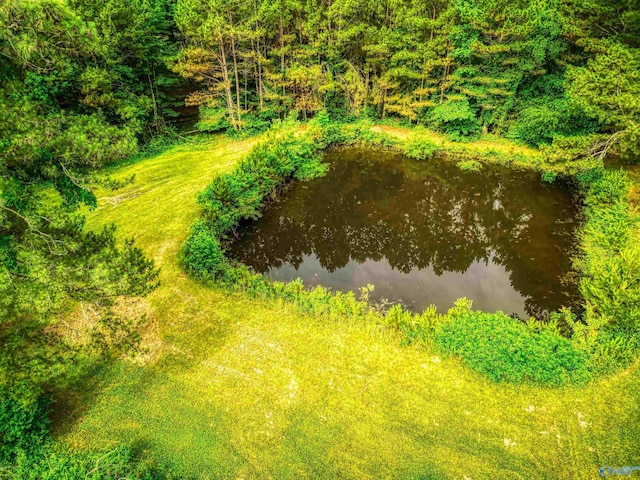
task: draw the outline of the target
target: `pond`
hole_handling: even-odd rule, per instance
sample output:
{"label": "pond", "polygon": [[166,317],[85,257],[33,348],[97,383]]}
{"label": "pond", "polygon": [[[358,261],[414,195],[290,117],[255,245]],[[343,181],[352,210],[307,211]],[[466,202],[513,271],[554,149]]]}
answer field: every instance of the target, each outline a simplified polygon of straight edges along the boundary
{"label": "pond", "polygon": [[368,284],[375,284],[372,301],[400,302],[412,311],[421,311],[433,303],[444,313],[460,296],[472,299],[474,308],[492,312],[498,310],[524,318],[544,318],[548,312],[563,306],[577,306],[579,297],[570,266],[579,209],[568,187],[543,183],[538,174],[499,167],[484,166],[481,172],[462,172],[453,161],[441,158],[424,161],[412,160],[400,154],[358,149],[337,149],[324,155],[331,168],[326,176],[309,182],[296,182],[265,210],[260,220],[242,225],[238,239],[229,246],[229,255],[272,280],[287,281],[301,278],[307,286],[321,285],[336,290],[355,291]]}

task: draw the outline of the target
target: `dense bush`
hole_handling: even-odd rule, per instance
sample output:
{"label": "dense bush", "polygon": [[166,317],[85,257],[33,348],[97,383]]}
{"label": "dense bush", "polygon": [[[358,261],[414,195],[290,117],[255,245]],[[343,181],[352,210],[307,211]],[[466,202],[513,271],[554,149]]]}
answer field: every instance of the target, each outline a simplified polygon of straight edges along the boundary
{"label": "dense bush", "polygon": [[297,130],[289,125],[285,125],[270,134],[266,139],[254,147],[250,153],[233,172],[215,177],[212,183],[199,195],[198,200],[203,209],[203,216],[193,227],[183,247],[182,256],[188,270],[201,279],[220,279],[230,272],[221,244],[233,233],[236,227],[242,220],[255,219],[259,217],[266,198],[275,193],[278,187],[290,179],[307,180],[323,174],[327,167],[321,163],[318,144],[310,136],[298,135]]}
{"label": "dense bush", "polygon": [[596,158],[592,157],[589,153],[591,146],[597,141],[602,140],[602,136],[594,135],[586,135],[569,137],[559,136],[555,136],[551,145],[542,145],[540,149],[544,159],[545,163],[558,169],[561,169],[570,174],[578,174],[584,171],[588,171],[594,168],[598,168],[602,162]]}
{"label": "dense bush", "polygon": [[439,105],[433,108],[430,113],[430,122],[433,127],[445,133],[453,140],[463,140],[474,136],[480,132],[480,126],[475,113],[466,99],[446,102]]}
{"label": "dense bush", "polygon": [[518,112],[508,132],[509,136],[530,145],[537,147],[542,145],[551,144],[555,137],[567,137],[587,135],[597,130],[597,123],[588,117],[579,109],[573,106],[565,98],[553,98],[552,96],[539,98],[529,104]]}
{"label": "dense bush", "polygon": [[576,267],[581,274],[580,290],[585,302],[585,311],[583,322],[573,322],[573,341],[590,354],[592,370],[608,372],[631,361],[639,352],[640,322],[640,246],[635,239],[640,225],[640,219],[628,202],[630,184],[625,172],[618,170],[591,169],[582,173],[577,178],[586,190],[585,203],[586,222],[579,236],[582,254],[576,261]]}
{"label": "dense bush", "polygon": [[432,141],[432,140],[423,135],[421,135],[419,131],[414,133],[403,143],[403,153],[410,158],[421,160],[431,159],[441,148]]}
{"label": "dense bush", "polygon": [[0,392],[0,464],[13,460],[21,452],[26,455],[34,455],[44,442],[48,435],[48,428],[49,424],[46,410],[47,402],[40,400],[17,400],[6,392]]}
{"label": "dense bush", "polygon": [[216,279],[223,278],[228,270],[228,264],[221,246],[214,230],[206,224],[205,220],[199,219],[192,227],[191,231],[183,247],[183,254],[187,262],[187,266],[189,271],[199,278],[209,278]]}
{"label": "dense bush", "polygon": [[402,309],[401,305],[395,305],[389,309],[385,317],[385,321],[386,325],[399,331],[402,335],[402,343],[407,345],[417,343],[428,345],[433,344],[434,335],[436,328],[447,320],[447,316],[437,313],[436,307],[432,305],[419,314],[412,314]]}
{"label": "dense bush", "polygon": [[72,452],[59,445],[49,443],[42,447],[34,455],[28,455],[23,452],[16,458],[14,465],[5,469],[3,477],[19,480],[57,480],[61,479],[110,480],[157,480],[173,478],[161,470],[151,465],[146,465],[137,459],[131,448],[121,446],[112,450],[93,452]]}
{"label": "dense bush", "polygon": [[397,138],[380,131],[375,127],[373,123],[367,120],[363,120],[352,123],[340,124],[331,122],[323,112],[320,112],[310,124],[310,129],[309,133],[315,140],[318,146],[325,148],[332,146],[366,146],[370,148],[395,148],[399,146],[400,142]]}
{"label": "dense bush", "polygon": [[569,340],[547,328],[537,333],[520,321],[501,313],[488,313],[470,310],[470,304],[458,301],[455,308],[449,311],[449,321],[443,323],[435,330],[434,343],[440,351],[446,354],[460,355],[466,364],[496,381],[529,382],[550,385],[561,385],[570,382],[584,382],[589,378],[586,353],[575,348]]}
{"label": "dense bush", "polygon": [[544,171],[541,175],[541,180],[545,182],[550,184],[554,183],[557,177],[557,173],[552,171]]}
{"label": "dense bush", "polygon": [[195,126],[199,131],[210,133],[216,132],[228,129],[231,126],[228,120],[227,112],[222,108],[216,107],[199,106],[199,120]]}

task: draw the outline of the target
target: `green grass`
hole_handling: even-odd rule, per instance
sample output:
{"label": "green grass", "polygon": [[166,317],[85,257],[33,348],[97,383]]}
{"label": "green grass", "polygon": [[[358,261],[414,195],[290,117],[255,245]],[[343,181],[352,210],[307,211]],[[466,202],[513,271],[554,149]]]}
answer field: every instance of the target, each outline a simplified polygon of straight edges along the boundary
{"label": "green grass", "polygon": [[440,359],[428,350],[400,346],[398,338],[372,325],[333,321],[302,315],[285,302],[257,300],[198,284],[183,272],[176,257],[199,211],[195,197],[218,173],[230,170],[256,140],[236,142],[222,138],[192,150],[186,145],[114,171],[116,177],[136,174],[136,182],[117,192],[99,192],[99,209],[90,215],[90,227],[114,221],[122,238],[134,236],[139,246],[162,267],[161,286],[137,307],[149,313],[150,322],[144,333],[145,355],[117,362],[92,378],[91,385],[72,394],[74,407],[59,407],[57,438],[77,448],[101,448],[121,442],[135,443],[161,463],[170,465],[185,478],[435,478],[470,479],[599,478],[599,466],[640,465],[640,377],[638,361],[629,369],[581,388],[556,389],[495,383],[450,359]]}
{"label": "green grass", "polygon": [[[421,135],[427,138],[437,145],[441,145],[445,149],[451,149],[486,154],[492,152],[517,155],[526,155],[536,159],[540,157],[540,152],[533,148],[512,142],[500,136],[487,134],[482,136],[477,140],[466,142],[456,142],[449,139],[443,134],[427,129],[421,129]],[[407,128],[383,125],[376,125],[373,129],[374,131],[386,133],[402,140],[407,139],[412,133],[412,129]]]}

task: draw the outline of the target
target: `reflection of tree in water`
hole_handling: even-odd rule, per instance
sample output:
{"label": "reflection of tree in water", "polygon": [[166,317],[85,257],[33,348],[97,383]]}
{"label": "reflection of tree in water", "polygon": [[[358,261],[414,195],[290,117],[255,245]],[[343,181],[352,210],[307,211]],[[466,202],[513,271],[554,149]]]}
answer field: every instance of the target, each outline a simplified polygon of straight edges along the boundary
{"label": "reflection of tree in water", "polygon": [[232,255],[261,273],[286,263],[298,268],[306,255],[315,254],[323,268],[331,272],[347,265],[350,260],[361,263],[367,260],[379,261],[385,258],[394,269],[404,272],[430,267],[439,275],[447,271],[464,273],[475,260],[502,264],[509,272],[513,287],[526,297],[527,311],[533,315],[570,303],[575,287],[568,294],[559,281],[571,268],[566,251],[571,244],[572,224],[576,211],[567,195],[527,174],[505,170],[487,169],[480,174],[461,172],[456,166],[441,162],[416,162],[396,155],[354,151],[342,151],[328,154],[332,167],[327,176],[305,184],[298,184],[279,202],[269,207],[260,221],[248,226],[243,237],[232,246]]}

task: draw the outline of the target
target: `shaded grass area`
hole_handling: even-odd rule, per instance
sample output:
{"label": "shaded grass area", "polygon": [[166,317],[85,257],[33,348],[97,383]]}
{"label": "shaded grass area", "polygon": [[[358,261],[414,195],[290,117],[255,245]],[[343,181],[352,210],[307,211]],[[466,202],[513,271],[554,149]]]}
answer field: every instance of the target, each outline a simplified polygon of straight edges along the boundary
{"label": "shaded grass area", "polygon": [[183,272],[176,258],[191,225],[200,213],[195,198],[216,174],[231,170],[256,140],[236,142],[221,137],[190,151],[187,145],[115,171],[115,177],[136,175],[136,181],[117,192],[99,192],[99,209],[90,215],[90,227],[114,221],[122,238],[135,236],[138,245],[162,267],[160,288],[143,301],[151,319],[144,336],[145,353],[134,359],[122,360],[95,375],[92,389],[83,388],[73,393],[74,407],[58,413],[57,437],[78,448],[100,448],[120,442],[134,442],[160,463],[170,466],[183,477],[208,478],[558,478],[597,479],[599,466],[640,465],[640,378],[637,361],[631,368],[582,388],[553,389],[496,384],[462,366],[458,360],[441,359],[426,349],[399,346],[398,338],[376,326],[310,317],[283,302],[258,300],[197,284]]}

